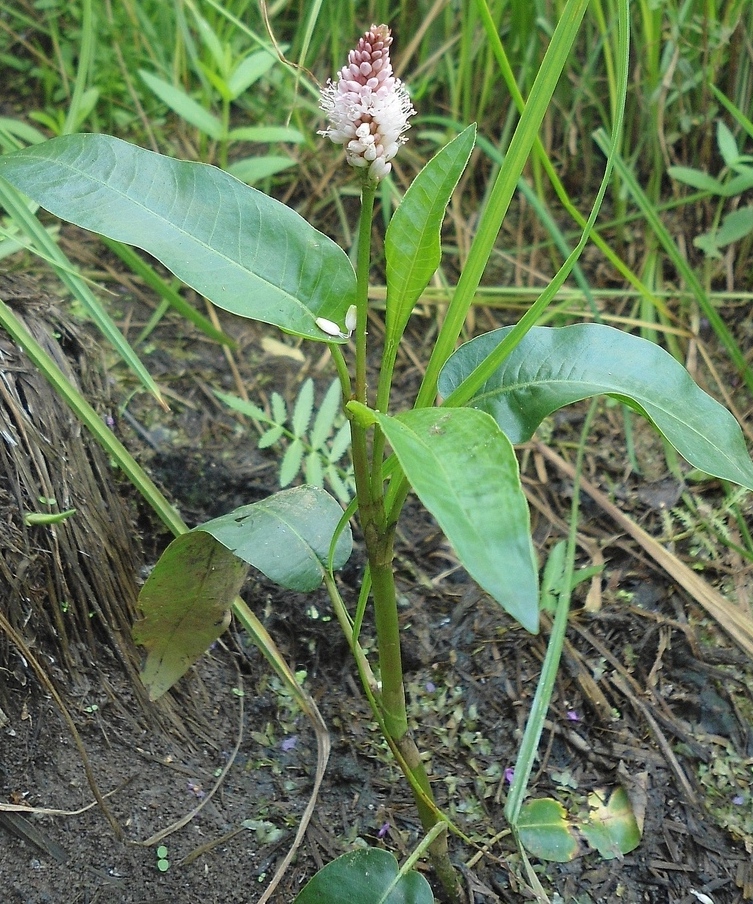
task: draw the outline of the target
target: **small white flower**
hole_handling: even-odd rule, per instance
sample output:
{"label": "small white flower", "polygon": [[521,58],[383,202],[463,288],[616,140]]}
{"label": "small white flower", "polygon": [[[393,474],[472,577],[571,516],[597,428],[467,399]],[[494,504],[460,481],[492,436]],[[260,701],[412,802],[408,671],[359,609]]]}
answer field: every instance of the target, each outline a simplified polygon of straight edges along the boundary
{"label": "small white flower", "polygon": [[389,173],[392,161],[400,146],[408,140],[404,134],[410,126],[408,118],[416,113],[407,92],[400,80],[394,77],[389,52],[392,38],[387,25],[371,26],[348,56],[348,64],[340,70],[336,85],[330,80],[321,93],[321,108],[327,115],[330,127],[318,133],[344,146],[348,163],[359,168],[368,168],[368,176],[376,183]]}
{"label": "small white flower", "polygon": [[315,318],[315,322],[318,328],[330,336],[342,339],[349,339],[355,329],[357,318],[357,310],[356,305],[351,305],[346,312],[345,321],[345,331],[342,331],[337,324],[332,321],[322,317]]}
{"label": "small white flower", "polygon": [[339,326],[332,321],[322,317],[317,317],[315,322],[319,329],[330,336],[334,337],[343,338]]}

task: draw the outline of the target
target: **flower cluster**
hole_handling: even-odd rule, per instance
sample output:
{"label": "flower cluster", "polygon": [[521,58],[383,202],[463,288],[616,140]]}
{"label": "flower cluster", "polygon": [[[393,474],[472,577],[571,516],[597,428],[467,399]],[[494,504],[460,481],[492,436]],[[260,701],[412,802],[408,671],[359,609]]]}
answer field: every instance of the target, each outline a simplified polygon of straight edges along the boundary
{"label": "flower cluster", "polygon": [[355,167],[368,168],[368,177],[376,183],[389,173],[392,161],[400,146],[407,140],[404,134],[410,126],[407,118],[415,113],[406,90],[400,80],[393,75],[389,51],[392,40],[389,28],[385,25],[371,26],[348,56],[348,64],[341,70],[336,84],[330,81],[321,93],[321,108],[327,115],[331,127],[319,132],[336,143],[344,145],[348,162]]}

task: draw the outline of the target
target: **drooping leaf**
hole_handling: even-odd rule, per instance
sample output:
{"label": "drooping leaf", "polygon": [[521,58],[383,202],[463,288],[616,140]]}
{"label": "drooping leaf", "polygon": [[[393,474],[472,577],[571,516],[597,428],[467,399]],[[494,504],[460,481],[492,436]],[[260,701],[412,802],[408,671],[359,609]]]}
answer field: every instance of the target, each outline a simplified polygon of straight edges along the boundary
{"label": "drooping leaf", "polygon": [[[321,585],[326,568],[331,540],[342,514],[342,509],[332,496],[323,489],[309,486],[301,486],[279,492],[261,501],[245,506],[205,523],[193,530],[209,533],[234,554],[262,572],[273,582],[292,590],[308,593]],[[337,542],[333,566],[340,569],[350,557],[352,542],[350,529],[346,525]]]}
{"label": "drooping leaf", "polygon": [[391,220],[385,236],[385,251],[387,272],[386,342],[396,346],[404,330],[414,306],[439,264],[441,256],[440,231],[446,207],[467,163],[475,141],[476,126],[469,126],[446,146],[425,166],[412,183]]}
{"label": "drooping leaf", "polygon": [[321,340],[334,341],[315,325],[318,316],[341,324],[355,295],[355,274],[345,252],[289,208],[214,167],[169,158],[104,135],[68,135],[0,157],[0,175],[51,212],[82,227],[148,251],[185,282],[220,307],[244,317],[270,323],[296,335]]}
{"label": "drooping leaf", "polygon": [[587,821],[580,826],[581,830],[590,845],[598,851],[604,859],[613,859],[628,853],[636,848],[640,842],[641,833],[626,792],[622,787],[617,787],[607,799],[607,794],[591,793],[588,798],[590,811]]}
{"label": "drooping leaf", "polygon": [[557,801],[548,798],[528,801],[522,806],[517,825],[517,830],[521,841],[527,850],[534,856],[544,860],[563,863],[573,860],[579,852],[579,842],[568,820],[566,811]]}
{"label": "drooping leaf", "polygon": [[420,873],[410,869],[405,875],[400,875],[397,861],[391,853],[377,848],[369,848],[345,854],[323,867],[308,883],[294,900],[294,904],[435,904],[429,884]]}
{"label": "drooping leaf", "polygon": [[141,590],[139,604],[143,618],[134,625],[133,636],[136,643],[146,648],[147,655],[141,676],[152,700],[156,699],[167,691],[226,629],[230,618],[230,607],[245,578],[247,565],[207,534],[190,532],[177,537],[166,549]]}
{"label": "drooping leaf", "polygon": [[468,572],[511,616],[532,633],[538,632],[538,599],[537,570],[531,539],[528,507],[521,485],[516,457],[509,440],[486,413],[470,408],[442,409],[415,409],[393,418],[377,413],[378,421],[394,450],[409,481],[423,503],[436,519]]}
{"label": "drooping leaf", "polygon": [[[601,324],[580,324],[559,328],[536,327],[532,329],[468,403],[490,414],[514,444],[527,441],[546,416],[570,403],[599,394],[607,394],[622,401],[649,419],[686,460],[702,471],[753,489],[753,467],[739,426],[730,413],[696,385],[684,367],[660,347],[648,341]],[[448,360],[440,376],[439,389],[445,398],[498,346],[510,328],[505,328],[482,335],[465,344]]]}

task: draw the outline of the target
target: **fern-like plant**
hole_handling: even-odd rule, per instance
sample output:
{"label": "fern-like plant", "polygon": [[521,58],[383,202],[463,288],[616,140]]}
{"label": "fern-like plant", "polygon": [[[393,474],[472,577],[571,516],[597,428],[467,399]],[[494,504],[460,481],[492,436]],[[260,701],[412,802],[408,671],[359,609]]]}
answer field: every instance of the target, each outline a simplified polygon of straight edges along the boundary
{"label": "fern-like plant", "polygon": [[265,427],[258,441],[258,448],[264,449],[277,445],[286,447],[281,460],[278,480],[281,488],[288,487],[301,472],[306,483],[313,486],[323,487],[325,482],[341,502],[346,504],[352,499],[354,492],[352,465],[341,462],[350,445],[350,433],[347,421],[342,413],[340,384],[337,379],[331,383],[315,413],[315,393],[313,380],[309,378],[303,382],[290,414],[284,398],[275,391],[270,395],[270,413],[253,403],[233,395],[216,391],[217,396],[232,409],[250,418],[261,427]]}

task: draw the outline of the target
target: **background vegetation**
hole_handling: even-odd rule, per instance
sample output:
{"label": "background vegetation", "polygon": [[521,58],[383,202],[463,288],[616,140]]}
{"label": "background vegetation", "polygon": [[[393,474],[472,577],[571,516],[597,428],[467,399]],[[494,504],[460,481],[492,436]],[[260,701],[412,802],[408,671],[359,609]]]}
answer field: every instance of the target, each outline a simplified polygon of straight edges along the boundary
{"label": "background vegetation", "polygon": [[[487,27],[500,36],[523,97],[527,94],[562,4],[553,0],[535,2],[383,2],[271,3],[263,10],[254,0],[108,0],[104,3],[18,0],[0,3],[0,58],[6,87],[0,138],[5,148],[72,131],[105,131],[168,154],[219,164],[298,207],[318,225],[349,242],[352,225],[348,200],[356,189],[337,152],[315,133],[322,125],[316,85],[335,73],[356,36],[371,22],[389,21],[394,31],[397,71],[409,86],[418,112],[407,151],[401,158],[392,188],[385,187],[382,203],[387,217],[396,194],[437,147],[471,121],[479,122],[480,143],[448,236],[460,264],[488,176],[504,153],[518,112],[503,85]],[[736,174],[734,154],[721,147],[717,127],[724,122],[741,155],[748,140],[743,114],[751,110],[753,79],[750,41],[753,9],[743,0],[717,4],[708,0],[642,2],[633,3],[633,66],[620,177],[611,202],[612,221],[600,232],[609,248],[589,258],[591,272],[577,276],[581,299],[613,309],[607,289],[629,289],[636,303],[628,310],[648,332],[655,322],[690,328],[699,321],[693,303],[663,307],[667,294],[682,301],[694,292],[674,255],[689,261],[712,307],[747,305],[747,296],[726,297],[718,292],[748,292],[750,221],[743,215],[733,248],[714,239],[726,215],[744,204],[745,179],[724,195],[709,184],[670,177],[671,167],[684,166],[724,180]],[[614,17],[610,2],[592,2],[578,44],[542,132],[543,144],[575,206],[587,211],[604,160],[595,134],[610,127],[615,85],[611,63]],[[487,302],[507,298],[512,287],[536,286],[561,256],[571,223],[554,212],[562,209],[540,163],[533,161],[515,218],[500,243],[500,273],[491,275]],[[713,237],[697,249],[693,239],[710,232]],[[268,51],[273,40],[290,65]]]}

